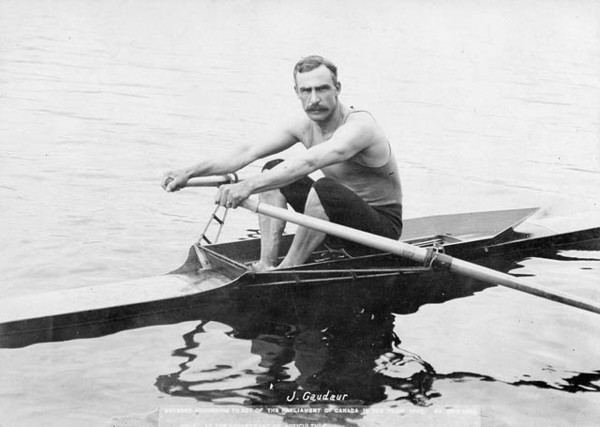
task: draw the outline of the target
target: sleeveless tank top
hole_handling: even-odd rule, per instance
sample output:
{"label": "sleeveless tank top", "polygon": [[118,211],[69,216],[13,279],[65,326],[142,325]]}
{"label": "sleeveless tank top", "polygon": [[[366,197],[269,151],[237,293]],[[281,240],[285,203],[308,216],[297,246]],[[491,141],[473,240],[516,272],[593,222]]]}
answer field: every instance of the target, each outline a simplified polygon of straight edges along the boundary
{"label": "sleeveless tank top", "polygon": [[[335,180],[348,187],[370,205],[375,206],[397,206],[402,204],[402,193],[398,167],[389,142],[385,137],[381,136],[382,141],[388,146],[389,152],[387,163],[379,167],[372,167],[359,162],[358,155],[344,162],[324,167],[321,169],[324,175]],[[309,128],[307,145],[312,147],[316,138],[314,122],[309,122]],[[351,109],[344,117],[342,124],[346,122],[349,115],[361,112],[371,115],[368,111]]]}

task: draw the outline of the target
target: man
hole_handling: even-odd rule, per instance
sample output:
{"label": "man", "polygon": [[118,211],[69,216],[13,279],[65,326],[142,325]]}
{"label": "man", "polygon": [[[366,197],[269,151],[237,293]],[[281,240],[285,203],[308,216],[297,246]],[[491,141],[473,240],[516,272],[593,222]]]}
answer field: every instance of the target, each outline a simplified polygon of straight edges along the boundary
{"label": "man", "polygon": [[[162,185],[167,192],[176,191],[185,186],[188,180],[193,177],[225,174],[234,172],[257,160],[285,150],[300,142],[308,149],[290,160],[269,162],[261,174],[238,183],[220,186],[214,202],[223,206],[235,208],[252,194],[260,194],[260,201],[284,208],[288,203],[296,210],[315,217],[395,239],[399,238],[402,228],[402,197],[398,169],[391,147],[382,130],[368,112],[345,106],[338,99],[342,87],[337,78],[337,68],[331,61],[319,56],[309,56],[299,61],[294,68],[295,91],[302,104],[305,114],[284,125],[258,143],[242,143],[231,149],[222,157],[207,159],[189,168],[165,173]],[[285,225],[283,221],[261,216],[261,259],[253,268],[260,271],[277,266],[281,238]],[[326,237],[323,233],[299,226],[289,251],[279,266],[283,268],[302,264]],[[313,182],[307,175],[320,169],[325,177]]]}

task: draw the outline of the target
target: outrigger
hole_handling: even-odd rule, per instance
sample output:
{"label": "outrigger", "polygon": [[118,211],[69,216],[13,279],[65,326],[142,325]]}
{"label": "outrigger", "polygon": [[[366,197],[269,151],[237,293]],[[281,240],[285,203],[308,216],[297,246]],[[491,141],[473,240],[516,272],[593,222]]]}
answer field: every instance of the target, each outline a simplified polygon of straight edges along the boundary
{"label": "outrigger", "polygon": [[[350,282],[367,286],[377,280],[391,280],[395,285],[426,286],[426,281],[441,275],[461,275],[492,285],[501,285],[599,314],[600,303],[568,295],[521,280],[513,276],[483,266],[495,259],[517,259],[565,249],[600,249],[600,226],[592,222],[573,230],[573,219],[564,224],[552,220],[553,229],[544,224],[544,220],[532,221],[531,217],[539,209],[531,208],[433,216],[406,220],[402,239],[398,241],[373,235],[247,199],[241,206],[252,211],[322,231],[376,250],[355,254],[333,251],[324,246],[318,248],[304,265],[257,273],[247,268],[260,257],[260,238],[223,243],[205,243],[202,239],[191,247],[186,261],[181,267],[166,275],[112,284],[90,286],[23,297],[0,299],[0,347],[19,347],[35,343],[101,335],[119,330],[193,319],[197,306],[224,292],[261,287],[320,286]],[[230,177],[214,179],[192,180],[187,186],[219,185]],[[291,243],[293,235],[285,235],[281,250],[282,257]]]}

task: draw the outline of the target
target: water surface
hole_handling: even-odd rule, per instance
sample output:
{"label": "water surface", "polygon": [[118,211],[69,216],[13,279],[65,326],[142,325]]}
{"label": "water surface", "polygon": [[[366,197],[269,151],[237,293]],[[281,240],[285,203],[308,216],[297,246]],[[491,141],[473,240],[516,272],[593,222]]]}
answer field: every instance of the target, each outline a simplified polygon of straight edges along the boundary
{"label": "water surface", "polygon": [[[371,110],[385,128],[402,170],[406,216],[537,206],[545,216],[598,213],[600,189],[600,8],[596,1],[459,2],[382,1],[367,5],[363,2],[175,1],[63,1],[3,1],[0,5],[0,221],[3,237],[0,249],[1,291],[7,297],[163,274],[180,264],[213,208],[210,189],[166,194],[157,186],[162,171],[220,152],[240,140],[257,139],[275,122],[300,108],[292,90],[291,68],[297,59],[313,52],[331,57],[339,66],[343,102]],[[332,293],[328,303],[339,308],[325,316],[308,293],[304,309],[284,318],[231,310],[231,318],[215,318],[209,311],[202,319],[117,333],[109,336],[0,351],[0,423],[8,425],[100,425],[113,417],[154,420],[157,408],[172,405],[214,405],[278,401],[291,381],[307,381],[311,369],[327,377],[321,380],[358,393],[357,384],[366,384],[359,398],[372,407],[427,408],[467,407],[479,411],[482,425],[593,425],[598,416],[600,329],[597,317],[497,287],[471,296],[423,306],[412,312],[394,306],[361,311],[352,298],[341,304]],[[523,259],[513,270],[554,288],[599,300],[599,252],[572,252],[553,259]],[[256,219],[244,212],[235,212],[225,229],[223,239],[236,239],[256,227]],[[326,337],[341,347],[329,354],[320,338],[325,327],[334,330]],[[353,420],[361,426],[375,423],[369,416]],[[276,377],[284,389],[268,387]],[[278,309],[288,308],[284,297]]]}

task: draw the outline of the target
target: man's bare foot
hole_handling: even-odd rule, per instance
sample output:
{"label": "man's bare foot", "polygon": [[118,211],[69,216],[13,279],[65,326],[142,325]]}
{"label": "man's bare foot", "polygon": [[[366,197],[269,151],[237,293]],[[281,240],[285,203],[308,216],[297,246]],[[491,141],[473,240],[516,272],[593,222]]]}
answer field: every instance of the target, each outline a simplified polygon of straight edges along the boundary
{"label": "man's bare foot", "polygon": [[269,271],[275,269],[275,266],[267,264],[261,261],[260,261],[250,265],[248,269],[249,272],[259,273]]}

